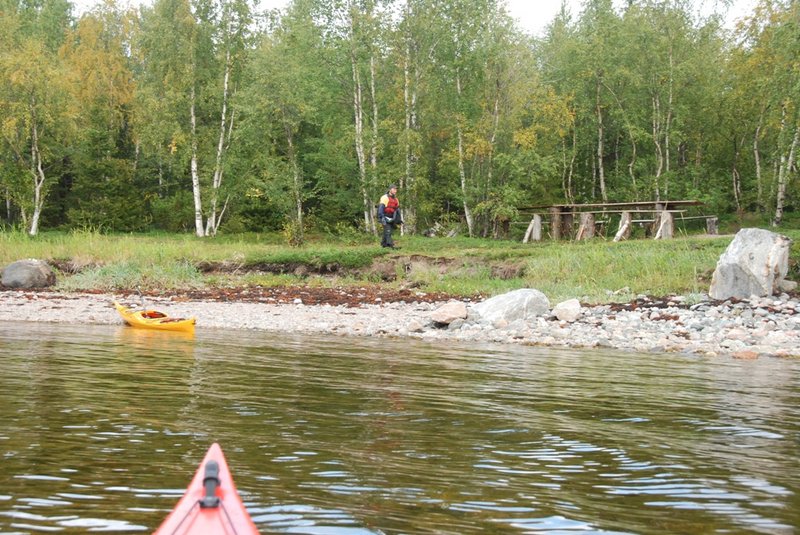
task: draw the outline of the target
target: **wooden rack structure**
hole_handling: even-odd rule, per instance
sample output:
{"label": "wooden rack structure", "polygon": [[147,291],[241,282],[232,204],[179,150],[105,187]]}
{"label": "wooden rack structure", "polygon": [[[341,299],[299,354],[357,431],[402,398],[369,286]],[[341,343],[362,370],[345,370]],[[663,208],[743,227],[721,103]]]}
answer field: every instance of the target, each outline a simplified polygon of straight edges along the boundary
{"label": "wooden rack structure", "polygon": [[[675,217],[683,221],[695,219],[705,219],[707,234],[717,234],[718,217],[714,216],[700,215],[685,215],[690,208],[704,206],[700,200],[673,200],[671,201],[651,201],[629,202],[543,205],[523,208],[519,211],[533,214],[522,242],[542,240],[544,223],[543,216],[548,218],[551,239],[556,240],[571,236],[576,240],[582,240],[594,237],[596,233],[595,228],[597,224],[608,223],[606,219],[598,220],[597,215],[609,216],[613,214],[620,216],[619,226],[614,238],[614,242],[629,238],[634,224],[648,225],[650,234],[656,239],[668,239],[674,236]],[[577,217],[579,221],[577,231],[571,235]]]}

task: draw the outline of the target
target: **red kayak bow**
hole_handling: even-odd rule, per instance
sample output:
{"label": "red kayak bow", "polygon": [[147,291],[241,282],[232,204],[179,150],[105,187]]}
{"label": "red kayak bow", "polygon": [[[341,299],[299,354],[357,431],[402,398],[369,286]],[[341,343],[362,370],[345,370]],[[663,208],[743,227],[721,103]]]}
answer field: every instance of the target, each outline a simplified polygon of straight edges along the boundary
{"label": "red kayak bow", "polygon": [[209,449],[183,497],[153,535],[258,535],[258,531],[238,494],[221,448],[218,444],[214,443]]}

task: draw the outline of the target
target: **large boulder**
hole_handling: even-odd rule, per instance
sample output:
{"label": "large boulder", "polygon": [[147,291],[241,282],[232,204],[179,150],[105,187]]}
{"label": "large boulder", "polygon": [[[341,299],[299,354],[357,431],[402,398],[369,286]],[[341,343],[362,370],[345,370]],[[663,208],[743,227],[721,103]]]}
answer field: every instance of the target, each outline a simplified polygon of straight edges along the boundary
{"label": "large boulder", "polygon": [[48,287],[54,285],[56,281],[56,277],[54,272],[50,266],[44,261],[35,259],[27,259],[14,262],[10,264],[3,269],[0,284],[5,287],[22,289]]}
{"label": "large boulder", "polygon": [[533,289],[519,289],[489,299],[473,306],[473,310],[479,314],[480,318],[493,323],[502,320],[510,323],[517,320],[528,320],[550,313],[550,304],[548,298],[540,291]]}
{"label": "large boulder", "polygon": [[769,296],[779,292],[782,282],[788,271],[789,252],[792,240],[785,236],[761,229],[747,228],[739,231],[719,260],[712,278],[709,294],[712,299],[722,300],[732,298],[744,299],[753,296]]}

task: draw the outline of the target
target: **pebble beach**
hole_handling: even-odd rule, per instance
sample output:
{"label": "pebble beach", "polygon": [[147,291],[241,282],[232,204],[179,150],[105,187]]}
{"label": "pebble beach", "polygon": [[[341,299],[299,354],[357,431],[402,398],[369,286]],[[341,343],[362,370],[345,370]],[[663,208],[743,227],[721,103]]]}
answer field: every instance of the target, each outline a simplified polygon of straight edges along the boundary
{"label": "pebble beach", "polygon": [[[276,333],[306,333],[351,336],[407,337],[431,341],[450,340],[466,343],[490,343],[579,348],[610,348],[633,353],[682,353],[706,357],[725,356],[745,359],[800,356],[800,298],[783,295],[714,303],[701,295],[671,297],[658,299],[641,296],[631,303],[583,306],[577,319],[571,322],[559,320],[554,315],[544,315],[525,321],[490,323],[470,314],[467,319],[444,325],[433,322],[430,315],[445,302],[384,302],[351,307],[330,305],[307,305],[298,300],[293,304],[199,301],[174,301],[169,298],[149,298],[147,305],[175,317],[196,317],[198,329],[210,328],[258,330]],[[139,302],[138,296],[103,294],[75,294],[41,291],[36,292],[7,290],[0,293],[0,321],[124,325],[113,306],[115,300],[134,306]]]}

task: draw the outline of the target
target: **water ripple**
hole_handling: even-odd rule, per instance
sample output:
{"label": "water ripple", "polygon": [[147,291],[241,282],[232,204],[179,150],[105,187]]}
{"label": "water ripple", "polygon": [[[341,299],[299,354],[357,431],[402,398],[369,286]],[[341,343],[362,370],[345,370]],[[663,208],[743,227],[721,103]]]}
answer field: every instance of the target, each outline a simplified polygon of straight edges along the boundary
{"label": "water ripple", "polygon": [[800,361],[763,359],[756,362],[696,359],[677,355],[635,355],[598,351],[559,351],[522,347],[442,346],[404,340],[401,351],[386,351],[386,341],[199,330],[195,339],[174,339],[163,333],[141,336],[117,327],[2,325],[4,372],[0,379],[0,452],[4,466],[0,533],[58,532],[63,533],[152,531],[175,504],[211,441],[222,443],[248,509],[262,532],[337,534],[618,533],[792,533],[800,523],[797,444],[800,437]]}

